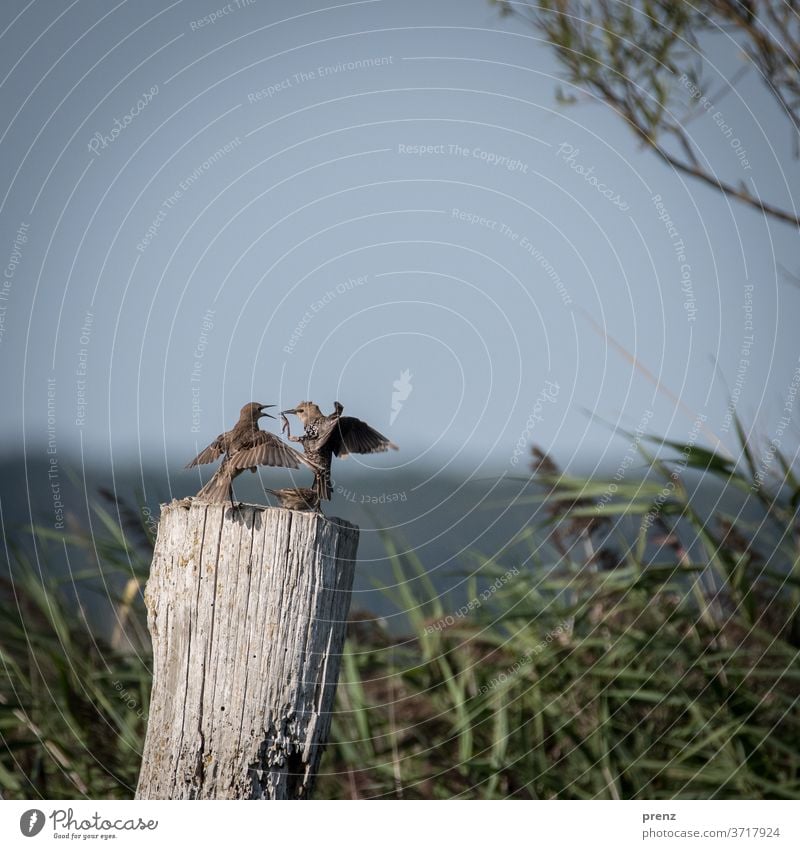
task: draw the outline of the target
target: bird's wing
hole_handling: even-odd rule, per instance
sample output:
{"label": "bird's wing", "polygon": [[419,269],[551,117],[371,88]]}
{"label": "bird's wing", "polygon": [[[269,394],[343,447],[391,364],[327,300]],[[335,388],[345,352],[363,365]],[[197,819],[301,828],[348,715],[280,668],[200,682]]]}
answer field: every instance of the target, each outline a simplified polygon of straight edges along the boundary
{"label": "bird's wing", "polygon": [[337,457],[345,457],[351,453],[372,453],[385,452],[391,448],[397,450],[398,446],[366,423],[354,417],[340,417],[335,421],[328,443]]}
{"label": "bird's wing", "polygon": [[245,469],[261,465],[286,467],[296,469],[301,463],[315,470],[316,466],[273,434],[265,431],[257,431],[247,445],[243,446],[231,455],[230,461],[234,469]]}
{"label": "bird's wing", "polygon": [[219,458],[226,450],[224,442],[224,438],[225,434],[221,434],[207,447],[190,462],[184,468],[190,468],[201,464],[205,464],[213,462]]}

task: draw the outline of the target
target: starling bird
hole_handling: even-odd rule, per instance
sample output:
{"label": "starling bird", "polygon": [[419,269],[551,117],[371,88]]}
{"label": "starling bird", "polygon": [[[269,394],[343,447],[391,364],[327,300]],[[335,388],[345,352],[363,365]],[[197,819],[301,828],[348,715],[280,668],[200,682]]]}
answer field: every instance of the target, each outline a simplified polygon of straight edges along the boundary
{"label": "starling bird", "polygon": [[213,462],[224,455],[223,461],[215,474],[197,494],[196,499],[219,503],[230,499],[233,505],[232,480],[247,469],[254,473],[257,465],[278,466],[296,469],[302,464],[317,472],[315,465],[300,453],[284,443],[280,438],[259,428],[259,418],[266,416],[276,418],[263,410],[268,406],[251,401],[240,410],[240,417],[234,428],[220,435],[205,449],[188,464],[186,468]]}
{"label": "starling bird", "polygon": [[[334,402],[334,412],[327,416],[323,414],[318,406],[312,402],[303,401],[294,408],[281,412],[289,440],[302,443],[306,457],[315,465],[315,489],[320,499],[330,500],[332,492],[331,470],[332,456],[345,457],[351,453],[374,453],[386,451],[390,448],[397,450],[398,446],[364,422],[354,417],[342,417],[343,406],[338,402]],[[304,427],[304,435],[297,437],[290,435],[287,414],[296,414]]]}
{"label": "starling bird", "polygon": [[282,507],[293,510],[304,511],[306,510],[311,511],[320,512],[320,496],[314,488],[302,488],[266,489],[265,491],[276,496],[279,500]]}

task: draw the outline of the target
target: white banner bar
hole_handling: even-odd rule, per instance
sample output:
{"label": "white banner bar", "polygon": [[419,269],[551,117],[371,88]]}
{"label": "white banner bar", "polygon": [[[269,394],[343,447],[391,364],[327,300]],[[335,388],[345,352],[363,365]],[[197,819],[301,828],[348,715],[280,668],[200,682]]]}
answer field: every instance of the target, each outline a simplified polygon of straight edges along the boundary
{"label": "white banner bar", "polygon": [[455,801],[291,802],[251,803],[225,801],[167,802],[102,801],[0,802],[0,847],[15,847],[88,842],[117,846],[178,847],[190,845],[235,849],[233,841],[253,840],[265,845],[323,846],[374,849],[463,846],[502,849],[503,845],[573,847],[620,849],[635,846],[682,847],[800,847],[800,803],[776,801],[661,801],[657,802],[575,801]]}

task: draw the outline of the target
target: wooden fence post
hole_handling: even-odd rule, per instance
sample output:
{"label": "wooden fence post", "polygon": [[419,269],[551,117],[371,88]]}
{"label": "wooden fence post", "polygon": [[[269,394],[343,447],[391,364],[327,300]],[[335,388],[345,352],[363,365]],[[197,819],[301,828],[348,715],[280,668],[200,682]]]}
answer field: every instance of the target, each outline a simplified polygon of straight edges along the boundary
{"label": "wooden fence post", "polygon": [[146,738],[136,797],[143,799],[289,799],[309,797],[329,730],[352,589],[359,529],[346,522],[312,513],[247,505],[234,512],[229,505],[175,501],[162,507],[157,540],[145,596],[153,648],[154,677]]}

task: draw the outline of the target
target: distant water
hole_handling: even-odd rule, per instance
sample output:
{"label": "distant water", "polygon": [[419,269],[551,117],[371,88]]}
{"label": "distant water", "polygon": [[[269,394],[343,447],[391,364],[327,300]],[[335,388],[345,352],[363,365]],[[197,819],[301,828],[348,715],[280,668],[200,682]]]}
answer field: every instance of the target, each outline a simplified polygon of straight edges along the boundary
{"label": "distant water", "polygon": [[[397,584],[391,562],[387,558],[384,536],[389,534],[398,550],[411,553],[422,563],[446,609],[456,609],[468,599],[466,577],[477,574],[480,588],[485,562],[490,559],[503,568],[518,567],[521,580],[538,580],[542,569],[557,559],[553,549],[545,545],[539,553],[543,564],[529,557],[529,545],[508,545],[529,526],[535,514],[543,519],[544,509],[528,502],[537,488],[499,476],[464,483],[462,478],[423,473],[401,475],[376,470],[368,476],[343,463],[334,465],[336,492],[324,512],[350,520],[361,529],[352,611],[382,617],[393,631],[402,632],[407,617],[377,587]],[[112,489],[136,510],[140,507],[143,489],[147,493],[146,507],[157,518],[159,502],[174,498],[194,493],[198,487],[196,473],[178,472],[168,480],[163,472],[129,466],[109,471],[95,466],[80,474],[66,461],[58,469],[59,497],[69,526],[88,525],[87,496],[99,501],[98,488]],[[0,500],[6,535],[26,535],[18,529],[31,521],[30,513],[45,526],[54,527],[60,517],[54,501],[51,468],[45,460],[27,465],[28,486],[25,490],[25,468],[20,460],[0,461]],[[269,503],[262,486],[284,486],[291,480],[284,470],[263,469],[256,475],[245,474],[236,481],[236,498],[250,503]],[[725,494],[720,502],[720,483],[708,479],[698,487],[695,502],[702,513],[719,503],[732,513],[739,509],[734,493]],[[61,573],[68,568],[61,548],[54,545],[48,558],[48,568]],[[424,601],[431,593],[408,570],[405,576],[415,597]],[[623,520],[616,535],[633,540],[635,523]],[[687,525],[681,532],[684,544],[691,547],[693,532]],[[73,571],[85,566],[78,558],[70,557]],[[104,502],[110,512],[115,508]]]}

